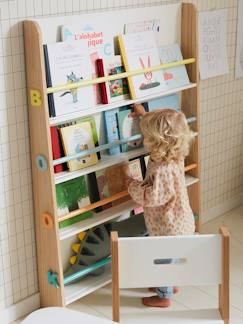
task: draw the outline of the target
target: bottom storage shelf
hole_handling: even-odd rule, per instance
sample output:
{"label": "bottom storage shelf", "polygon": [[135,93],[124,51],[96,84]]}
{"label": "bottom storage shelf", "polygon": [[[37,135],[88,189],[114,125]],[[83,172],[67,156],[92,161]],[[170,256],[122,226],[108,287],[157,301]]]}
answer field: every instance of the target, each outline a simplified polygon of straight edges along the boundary
{"label": "bottom storage shelf", "polygon": [[65,299],[65,305],[67,305],[82,297],[83,297],[104,286],[111,282],[111,264],[109,264],[103,267],[105,269],[104,273],[98,276],[90,276],[90,275],[77,282],[64,287]]}

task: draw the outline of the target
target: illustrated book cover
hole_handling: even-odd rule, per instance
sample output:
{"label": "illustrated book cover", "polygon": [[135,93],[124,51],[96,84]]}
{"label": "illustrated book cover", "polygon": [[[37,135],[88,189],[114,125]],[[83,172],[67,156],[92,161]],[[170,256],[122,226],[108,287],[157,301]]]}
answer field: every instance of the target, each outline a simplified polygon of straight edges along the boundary
{"label": "illustrated book cover", "polygon": [[[119,108],[115,108],[117,109],[108,110],[104,112],[105,126],[107,143],[111,143],[117,140],[119,140],[119,133],[118,128],[117,113],[119,112]],[[110,155],[116,155],[120,153],[121,151],[120,146],[116,146],[112,147],[108,150]]]}
{"label": "illustrated book cover", "polygon": [[[92,132],[92,136],[94,143],[95,147],[98,147],[99,145],[99,141],[95,118],[92,116],[85,116],[87,117],[83,117],[79,120],[77,120],[76,124],[82,123],[85,122],[89,122],[91,127]],[[101,158],[100,153],[101,152],[97,152],[97,156],[99,160]]]}
{"label": "illustrated book cover", "polygon": [[[85,206],[89,205],[90,201],[86,184],[84,176],[82,176],[56,185],[56,190],[57,210],[58,216],[61,216]],[[82,220],[92,216],[92,212],[90,211],[74,217],[70,219],[60,222],[59,227],[62,228],[69,226]]]}
{"label": "illustrated book cover", "polygon": [[[116,101],[120,101],[129,97],[129,91],[127,81],[126,79],[118,79],[116,80],[110,81],[100,84],[100,88],[102,103],[106,104],[111,103]],[[112,57],[102,59],[98,59],[97,62],[98,76],[101,77],[113,75],[121,73],[125,71],[122,62],[120,54]]]}
{"label": "illustrated book cover", "polygon": [[[174,68],[163,69],[163,77],[165,84],[166,89],[171,89],[176,88],[187,85],[190,83],[185,65],[179,65],[181,66],[172,67]],[[163,64],[175,62],[183,60],[183,58],[180,47],[177,43],[169,45],[165,45],[158,48],[159,52],[160,63]]]}
{"label": "illustrated book cover", "polygon": [[[93,149],[95,147],[93,137],[92,130],[90,122],[82,122],[66,127],[60,128],[64,149],[66,156],[73,155],[81,152],[85,150]],[[69,171],[73,171],[84,168],[88,166],[96,164],[98,161],[97,155],[95,152],[94,154],[90,154],[86,156],[74,159],[68,162]]]}
{"label": "illustrated book cover", "polygon": [[[78,24],[63,25],[61,28],[61,36],[62,40],[66,42],[75,41],[82,44],[86,49],[91,61],[92,65],[92,78],[98,77],[98,72],[96,63],[97,59],[108,58],[114,55],[114,46],[112,33],[110,28],[105,28],[105,26],[100,27],[99,23],[93,22],[88,22],[90,23],[80,21]],[[99,89],[99,85],[95,85],[92,87],[94,93],[96,104],[102,103],[101,97]]]}
{"label": "illustrated book cover", "polygon": [[[148,32],[143,32],[127,34],[118,36],[118,43],[120,48],[120,52],[124,63],[125,70],[128,72],[130,71],[148,68],[160,65],[160,60],[159,55],[158,48],[156,44],[155,36],[153,31],[146,31]],[[162,69],[158,71],[150,72],[143,73],[135,76],[128,77],[128,82],[131,98],[134,99],[139,98],[157,93],[165,90],[165,84],[163,78],[163,74]]]}
{"label": "illustrated book cover", "polygon": [[[128,138],[134,135],[141,134],[140,125],[140,118],[136,117],[137,118],[131,117],[131,109],[126,109],[128,110],[119,111],[117,114],[118,125],[119,131],[119,136],[120,140]],[[137,139],[139,140],[131,141],[121,145],[121,150],[122,152],[126,152],[142,146],[142,139]]]}
{"label": "illustrated book cover", "polygon": [[[46,72],[47,86],[50,87],[66,84],[67,86],[79,81],[92,79],[92,65],[91,60],[87,53],[87,51],[81,43],[77,42],[68,43],[62,42],[61,42],[44,45],[45,60],[47,73]],[[48,95],[48,99],[50,115],[52,117],[63,115],[81,110],[87,109],[95,105],[95,99],[93,89],[91,86],[74,89],[65,90]]]}
{"label": "illustrated book cover", "polygon": [[[126,190],[125,175],[123,167],[123,164],[119,164],[102,170],[96,171],[96,179],[99,193],[100,199],[103,199],[114,195],[115,194]],[[128,200],[128,197],[125,197],[114,201],[106,206],[104,206],[105,208],[113,206],[118,205],[118,204]]]}

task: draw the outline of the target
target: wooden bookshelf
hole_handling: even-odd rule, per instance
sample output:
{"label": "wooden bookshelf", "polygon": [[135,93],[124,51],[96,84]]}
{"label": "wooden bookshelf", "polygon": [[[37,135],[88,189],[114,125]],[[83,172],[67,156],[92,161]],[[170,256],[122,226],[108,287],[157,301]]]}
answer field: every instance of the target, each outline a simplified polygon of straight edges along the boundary
{"label": "wooden bookshelf", "polygon": [[[147,101],[171,94],[181,92],[182,109],[186,116],[193,130],[199,135],[199,110],[197,28],[197,11],[192,4],[173,5],[150,7],[108,12],[85,14],[73,16],[42,18],[24,22],[24,31],[29,120],[32,164],[35,219],[40,296],[41,307],[52,306],[64,306],[92,292],[110,282],[111,278],[110,269],[108,264],[103,275],[97,277],[89,276],[76,283],[64,286],[63,270],[61,252],[61,242],[70,239],[82,231],[115,219],[121,215],[130,211],[138,206],[130,200],[98,213],[94,213],[92,217],[65,228],[59,229],[59,222],[56,205],[55,185],[123,162],[146,154],[146,151],[142,148],[115,156],[109,156],[101,153],[101,159],[96,165],[73,172],[65,171],[54,175],[51,142],[50,127],[74,121],[84,116],[95,115],[122,106]],[[185,59],[194,63],[186,65],[190,81],[188,85],[170,90],[155,95],[133,100],[126,100],[106,105],[98,105],[89,109],[49,119],[47,93],[58,90],[47,88],[46,84],[45,67],[43,49],[43,44],[57,41],[57,27],[63,24],[67,24],[73,21],[86,20],[94,20],[104,25],[110,18],[114,23],[114,35],[122,33],[124,23],[152,18],[161,20],[166,25],[168,29],[164,31],[164,41],[168,44],[181,40],[182,53]],[[197,230],[199,230],[200,220],[200,184],[199,177],[200,173],[199,136],[197,136],[190,155],[185,163],[186,180],[190,201],[193,211],[197,216]],[[57,275],[58,289],[48,282],[48,271]],[[80,210],[70,213],[68,217],[78,214]],[[89,209],[97,207],[96,205],[89,205]],[[97,205],[103,205],[105,201],[100,201]],[[95,79],[97,83],[102,80]]]}

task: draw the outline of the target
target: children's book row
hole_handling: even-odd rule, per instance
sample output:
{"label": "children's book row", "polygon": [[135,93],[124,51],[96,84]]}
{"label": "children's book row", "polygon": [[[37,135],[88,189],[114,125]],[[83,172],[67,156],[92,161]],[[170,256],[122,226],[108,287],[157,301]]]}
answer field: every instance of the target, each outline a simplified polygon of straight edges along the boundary
{"label": "children's book row", "polygon": [[[124,168],[124,164],[120,164],[101,170],[97,171],[86,176],[81,176],[76,178],[56,185],[57,213],[59,217],[67,214],[70,212],[78,209],[121,192],[127,189],[126,185]],[[146,166],[149,158],[149,156],[145,156],[129,161],[128,164],[129,172],[134,179],[142,180],[145,175]],[[78,222],[84,219],[92,216],[92,211],[89,211],[82,214],[60,222],[58,227],[63,228]],[[99,212],[106,209],[121,203],[127,201],[128,197],[124,197],[96,209],[95,212]],[[135,208],[132,214],[138,214],[142,212],[142,208]]]}
{"label": "children's book row", "polygon": [[[139,125],[140,120],[131,116],[131,109],[128,105],[123,107],[110,110],[104,112],[102,118],[97,118],[90,116],[77,120],[71,123],[51,127],[51,133],[53,157],[54,160],[58,159],[64,156],[74,155],[83,151],[92,149],[95,147],[99,146],[99,129],[105,129],[105,139],[106,143],[113,143],[117,140],[122,140],[141,133]],[[103,157],[100,152],[74,159],[64,164],[59,164],[54,166],[54,173],[63,172],[66,168],[72,171],[78,170],[95,164]],[[179,98],[178,94],[173,94],[144,104],[145,110],[149,111],[161,107],[167,107],[179,110]],[[111,155],[117,155],[123,152],[127,152],[142,146],[142,139],[132,141],[111,147],[107,152]]]}
{"label": "children's book row", "polygon": [[[89,80],[130,71],[149,68],[163,64],[182,61],[183,59],[179,45],[175,44],[157,46],[155,36],[153,31],[130,33],[119,35],[114,43],[112,38],[101,31],[99,36],[79,32],[78,27],[62,26],[62,41],[44,45],[44,52],[46,71],[46,79],[48,88],[67,84],[67,90],[48,94],[49,111],[50,117],[55,117],[75,112],[93,107],[100,104],[106,104],[130,98],[135,99],[150,95],[161,93],[164,91],[190,84],[185,66],[182,65],[153,72],[149,71],[138,75],[106,82],[91,86],[87,86],[78,88],[68,88],[69,85],[84,80]],[[115,55],[114,47],[118,47],[119,55]],[[99,42],[94,41],[98,36]],[[93,41],[90,40],[94,37]]]}

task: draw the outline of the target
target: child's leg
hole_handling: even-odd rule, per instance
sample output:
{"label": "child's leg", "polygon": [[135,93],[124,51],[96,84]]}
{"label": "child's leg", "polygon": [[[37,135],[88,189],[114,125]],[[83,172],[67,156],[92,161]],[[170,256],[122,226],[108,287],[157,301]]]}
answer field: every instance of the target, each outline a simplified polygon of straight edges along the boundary
{"label": "child's leg", "polygon": [[142,300],[143,304],[147,306],[154,307],[169,307],[171,304],[171,299],[173,292],[173,287],[159,287],[161,288],[156,288],[156,292],[158,295],[159,296],[144,297]]}
{"label": "child's leg", "polygon": [[168,299],[172,298],[173,292],[173,287],[160,287],[155,289],[157,294],[160,298],[164,298]]}
{"label": "child's leg", "polygon": [[[173,289],[173,294],[177,294],[179,292],[179,288],[176,286],[174,286]],[[156,288],[149,288],[147,289],[151,292],[155,292],[154,293],[156,292]]]}
{"label": "child's leg", "polygon": [[[143,300],[142,299],[144,305],[154,307],[169,307],[171,304],[171,300],[173,293],[173,287],[161,287],[159,288],[155,288],[155,292],[156,292],[158,296],[144,297]],[[167,264],[174,263],[177,261],[174,259],[167,259],[165,260],[160,260],[159,264]]]}

